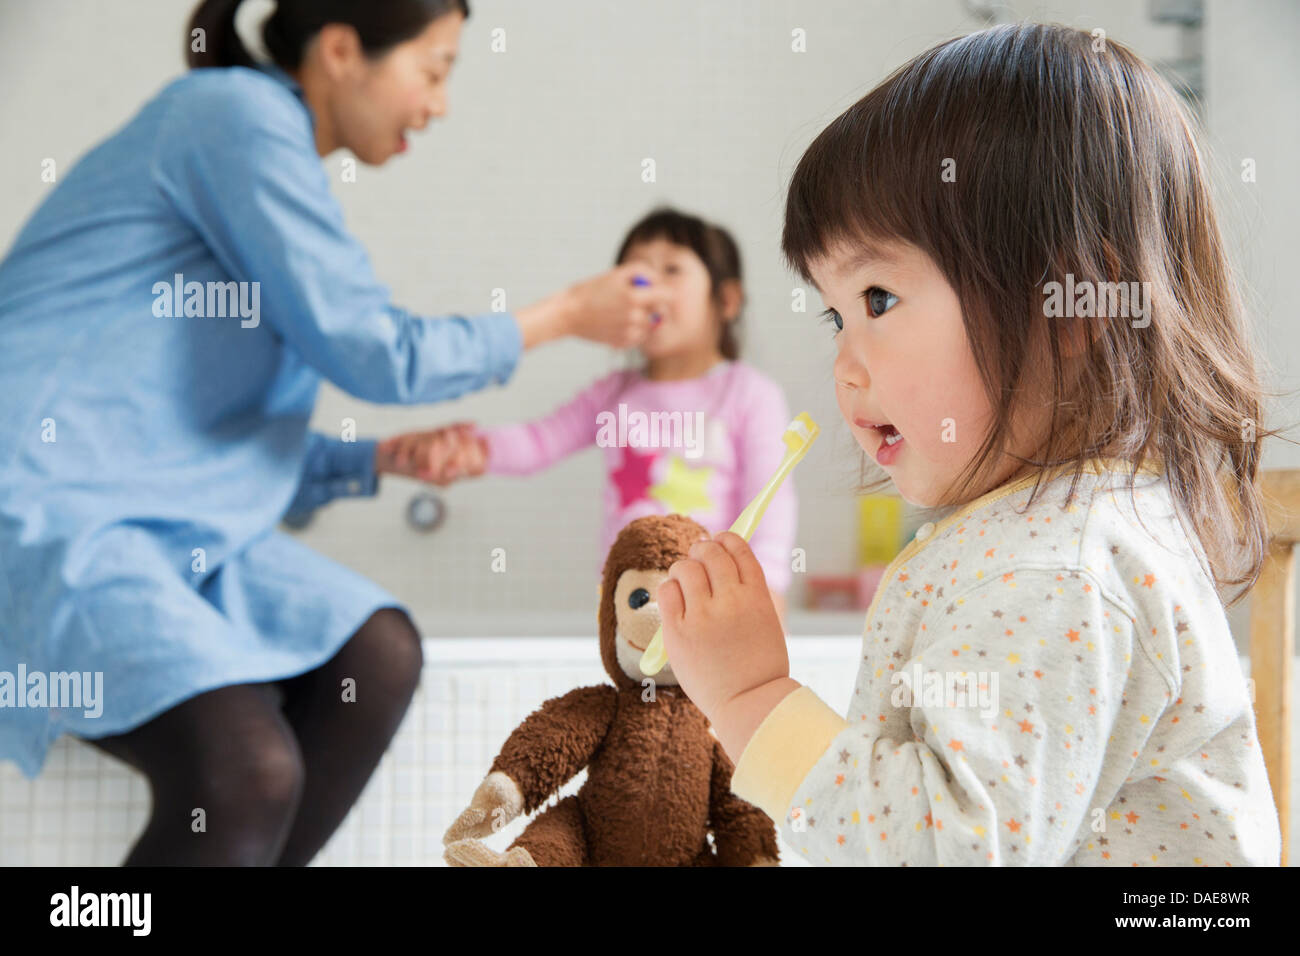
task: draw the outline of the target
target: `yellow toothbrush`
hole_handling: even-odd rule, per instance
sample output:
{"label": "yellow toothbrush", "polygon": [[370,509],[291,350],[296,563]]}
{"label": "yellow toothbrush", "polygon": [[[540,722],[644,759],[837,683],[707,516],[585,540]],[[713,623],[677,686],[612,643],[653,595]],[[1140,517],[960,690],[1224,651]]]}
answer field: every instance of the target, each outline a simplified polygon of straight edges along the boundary
{"label": "yellow toothbrush", "polygon": [[[729,530],[749,541],[766,509],[787,476],[804,456],[819,433],[819,427],[807,413],[800,413],[789,425],[782,436],[787,448],[786,454],[774,475],[742,512]],[[642,672],[649,676],[657,674],[667,663],[667,656],[663,646],[662,624],[644,652],[639,665]]]}

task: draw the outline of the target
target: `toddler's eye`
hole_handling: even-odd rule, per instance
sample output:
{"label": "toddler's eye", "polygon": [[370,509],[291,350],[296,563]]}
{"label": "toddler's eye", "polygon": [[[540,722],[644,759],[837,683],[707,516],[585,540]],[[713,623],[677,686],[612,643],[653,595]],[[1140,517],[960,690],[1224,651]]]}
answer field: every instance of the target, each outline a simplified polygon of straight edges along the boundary
{"label": "toddler's eye", "polygon": [[833,333],[833,337],[838,335],[843,328],[843,321],[841,316],[833,309],[829,309],[822,313],[822,321],[825,322],[833,323],[835,327],[835,331]]}
{"label": "toddler's eye", "polygon": [[877,317],[893,306],[898,300],[897,296],[879,287],[872,286],[865,290],[861,296],[868,302],[868,314]]}
{"label": "toddler's eye", "polygon": [[638,609],[648,603],[650,599],[650,595],[647,589],[643,588],[638,588],[631,592],[628,598],[628,604],[633,610]]}

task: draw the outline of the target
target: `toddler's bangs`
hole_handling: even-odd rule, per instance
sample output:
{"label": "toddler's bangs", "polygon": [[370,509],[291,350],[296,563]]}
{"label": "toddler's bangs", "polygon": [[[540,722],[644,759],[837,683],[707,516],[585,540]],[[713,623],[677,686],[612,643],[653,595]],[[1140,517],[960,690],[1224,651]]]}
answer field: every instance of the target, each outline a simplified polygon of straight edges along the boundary
{"label": "toddler's bangs", "polygon": [[850,246],[854,252],[877,253],[883,243],[899,239],[923,246],[925,210],[942,207],[940,172],[932,139],[904,114],[900,116],[887,89],[878,89],[833,121],[810,146],[795,169],[788,194],[781,250],[790,266],[806,282],[812,282],[810,264],[841,244]]}
{"label": "toddler's bangs", "polygon": [[798,163],[789,188],[782,246],[787,263],[807,282],[810,264],[842,242],[869,247],[888,240],[905,240],[929,254],[955,288],[967,277],[1027,294],[1053,264],[1049,252],[1087,244],[1089,231],[1113,225],[1105,211],[1113,202],[1128,206],[1140,185],[1124,169],[1144,141],[1158,148],[1156,136],[1136,137],[1128,99],[1146,85],[1116,45],[1096,54],[1087,33],[1065,27],[1011,23],[944,42],[903,65],[824,129]]}

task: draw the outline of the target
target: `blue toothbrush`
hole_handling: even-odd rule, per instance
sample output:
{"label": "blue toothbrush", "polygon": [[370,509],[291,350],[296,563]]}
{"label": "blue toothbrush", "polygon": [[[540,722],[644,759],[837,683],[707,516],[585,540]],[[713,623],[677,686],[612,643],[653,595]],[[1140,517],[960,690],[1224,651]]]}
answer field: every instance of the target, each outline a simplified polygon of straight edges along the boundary
{"label": "blue toothbrush", "polygon": [[[633,283],[635,286],[642,287],[649,287],[651,284],[649,280],[639,275],[634,278]],[[652,324],[658,324],[661,319],[660,315],[657,313],[652,313],[651,318]]]}

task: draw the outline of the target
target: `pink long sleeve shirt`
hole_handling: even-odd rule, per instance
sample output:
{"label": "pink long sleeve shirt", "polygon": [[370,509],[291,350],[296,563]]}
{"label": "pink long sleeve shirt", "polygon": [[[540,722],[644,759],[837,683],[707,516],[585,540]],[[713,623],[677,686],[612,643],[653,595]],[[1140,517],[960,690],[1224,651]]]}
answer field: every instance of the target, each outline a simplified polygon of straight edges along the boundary
{"label": "pink long sleeve shirt", "polygon": [[[698,378],[653,382],[636,370],[620,370],[603,377],[546,417],[525,423],[478,429],[489,443],[488,473],[502,475],[533,474],[594,443],[602,449],[606,465],[605,514],[600,563],[621,529],[630,521],[645,515],[675,513],[688,515],[714,534],[727,529],[778,468],[786,449],[781,438],[791,418],[785,397],[777,384],[745,362],[724,360]],[[790,585],[792,552],[797,521],[797,501],[792,477],[787,478],[749,541],[771,589],[783,593]]]}

